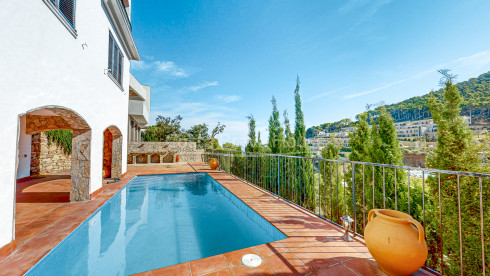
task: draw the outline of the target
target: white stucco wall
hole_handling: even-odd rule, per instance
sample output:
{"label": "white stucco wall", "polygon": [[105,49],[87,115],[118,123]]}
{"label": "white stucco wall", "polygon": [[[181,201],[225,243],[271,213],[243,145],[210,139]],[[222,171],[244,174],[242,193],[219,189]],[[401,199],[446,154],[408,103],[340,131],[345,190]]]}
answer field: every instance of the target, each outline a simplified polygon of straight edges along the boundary
{"label": "white stucco wall", "polygon": [[[108,61],[108,50],[109,30],[117,38],[100,0],[92,0],[76,1],[76,29],[78,33],[77,39],[64,27],[42,0],[32,1],[6,1],[0,10],[0,35],[2,42],[0,46],[0,109],[2,113],[0,120],[2,127],[0,134],[0,223],[0,247],[10,242],[13,237],[13,212],[16,175],[17,145],[19,122],[19,115],[43,106],[54,105],[72,109],[83,117],[92,129],[91,146],[91,162],[90,193],[102,187],[102,169],[103,131],[110,125],[117,125],[124,137],[127,133],[129,70],[129,61],[124,51],[123,92],[105,73]],[[122,172],[127,171],[127,139],[123,139]],[[26,173],[24,157],[19,163],[22,167],[19,176],[23,177]],[[22,150],[27,152],[27,136],[22,138]]]}
{"label": "white stucco wall", "polygon": [[26,128],[26,116],[22,116],[19,120],[19,129],[20,133],[18,151],[17,179],[18,179],[30,176],[30,172],[31,150],[31,145],[32,135],[25,134]]}

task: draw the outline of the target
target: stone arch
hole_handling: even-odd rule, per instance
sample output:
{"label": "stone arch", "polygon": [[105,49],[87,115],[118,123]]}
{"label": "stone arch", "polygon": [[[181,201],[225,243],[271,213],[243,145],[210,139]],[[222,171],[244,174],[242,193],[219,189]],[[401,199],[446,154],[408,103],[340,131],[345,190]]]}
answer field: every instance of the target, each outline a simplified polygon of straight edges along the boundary
{"label": "stone arch", "polygon": [[148,163],[148,155],[146,154],[140,154],[136,155],[136,163],[134,164],[144,164]]}
{"label": "stone arch", "polygon": [[72,143],[71,166],[70,172],[71,176],[70,193],[70,201],[74,202],[90,200],[90,160],[91,138],[91,128],[82,116],[71,109],[59,106],[43,106],[28,111],[19,115],[19,125],[21,120],[25,121],[25,131],[21,130],[16,147],[19,148],[20,138],[21,135],[32,135],[51,130],[64,129],[72,130],[73,134]]}
{"label": "stone arch", "polygon": [[152,154],[151,157],[151,163],[160,163],[160,155],[158,154]]}
{"label": "stone arch", "polygon": [[[103,177],[118,178],[122,178],[122,142],[123,136],[121,132],[117,126],[111,125],[104,130],[103,158]],[[108,175],[104,175],[106,170]]]}

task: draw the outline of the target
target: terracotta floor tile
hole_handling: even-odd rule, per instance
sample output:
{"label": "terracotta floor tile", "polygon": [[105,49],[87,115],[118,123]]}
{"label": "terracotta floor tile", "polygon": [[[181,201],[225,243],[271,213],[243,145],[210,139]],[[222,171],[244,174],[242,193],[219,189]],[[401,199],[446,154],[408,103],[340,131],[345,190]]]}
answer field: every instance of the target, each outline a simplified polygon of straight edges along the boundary
{"label": "terracotta floor tile", "polygon": [[291,250],[298,248],[313,246],[318,243],[325,240],[328,237],[305,236],[307,237],[291,237],[285,240],[280,241],[285,245],[285,246]]}
{"label": "terracotta floor tile", "polygon": [[369,258],[368,256],[358,251],[353,247],[349,246],[349,243],[342,241],[330,241],[326,242],[315,244],[315,246],[320,248],[324,252],[332,254],[336,259],[342,262],[348,260],[352,258]]}
{"label": "terracotta floor tile", "polygon": [[386,276],[386,274],[380,269],[378,265],[374,260],[375,259],[362,259],[354,258],[343,262],[343,266],[344,265],[355,272],[361,275]]}
{"label": "terracotta floor tile", "polygon": [[268,243],[256,246],[253,247],[257,254],[263,258],[269,257],[269,256],[281,253],[288,252],[289,252],[289,249],[285,247],[285,245],[279,242],[271,242],[273,243]]}
{"label": "terracotta floor tile", "polygon": [[352,271],[348,268],[342,264],[337,264],[330,267],[319,270],[315,272],[315,275],[320,276],[334,276],[338,275],[345,276],[351,276],[358,275]]}
{"label": "terracotta floor tile", "polygon": [[189,261],[185,263],[183,263],[171,266],[158,269],[154,270],[151,271],[151,275],[154,276],[176,275],[189,276],[191,276],[191,273]]}
{"label": "terracotta floor tile", "polygon": [[229,263],[229,267],[237,266],[242,264],[241,261],[243,255],[250,254],[258,254],[252,249],[254,248],[246,248],[239,250],[230,252],[223,254]]}
{"label": "terracotta floor tile", "polygon": [[[233,274],[229,268],[225,269],[219,271],[215,272],[213,272],[205,275],[208,276],[233,276]],[[194,273],[193,275],[195,275]]]}
{"label": "terracotta floor tile", "polygon": [[221,255],[218,255],[193,261],[190,262],[192,274],[195,275],[201,275],[221,270],[229,267],[228,262],[224,256],[225,255],[219,254]]}
{"label": "terracotta floor tile", "polygon": [[323,252],[320,248],[312,246],[314,247],[300,248],[293,252],[304,264],[310,268],[310,270],[314,271],[339,263],[339,260],[336,259],[334,254]]}
{"label": "terracotta floor tile", "polygon": [[352,247],[357,251],[363,253],[369,253],[369,251],[367,247],[363,244],[359,242],[351,242],[350,245]]}
{"label": "terracotta floor tile", "polygon": [[274,275],[274,274],[267,265],[267,264],[263,262],[260,266],[253,268],[249,268],[242,265],[233,267],[231,269],[233,273],[235,276],[250,275],[263,275],[265,276],[270,275]]}
{"label": "terracotta floor tile", "polygon": [[266,263],[276,275],[303,275],[312,271],[298,258],[291,252],[287,252],[289,253],[284,253],[273,255],[265,259]]}

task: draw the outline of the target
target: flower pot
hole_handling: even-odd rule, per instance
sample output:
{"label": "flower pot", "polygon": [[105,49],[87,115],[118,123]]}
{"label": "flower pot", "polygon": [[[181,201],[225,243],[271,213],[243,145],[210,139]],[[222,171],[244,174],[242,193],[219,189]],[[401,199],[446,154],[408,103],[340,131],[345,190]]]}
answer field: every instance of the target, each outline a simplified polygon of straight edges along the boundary
{"label": "flower pot", "polygon": [[180,160],[180,156],[178,155],[177,154],[175,161],[178,163]]}
{"label": "flower pot", "polygon": [[[368,223],[364,232],[364,236],[367,248],[382,270],[389,275],[411,275],[421,268],[427,259],[428,253],[424,229],[420,223],[413,219],[410,215],[397,211],[385,209],[372,209],[368,215]],[[373,219],[374,213],[376,215]]]}
{"label": "flower pot", "polygon": [[212,170],[215,170],[219,165],[219,163],[217,159],[215,158],[211,158],[210,162],[209,160],[209,165]]}

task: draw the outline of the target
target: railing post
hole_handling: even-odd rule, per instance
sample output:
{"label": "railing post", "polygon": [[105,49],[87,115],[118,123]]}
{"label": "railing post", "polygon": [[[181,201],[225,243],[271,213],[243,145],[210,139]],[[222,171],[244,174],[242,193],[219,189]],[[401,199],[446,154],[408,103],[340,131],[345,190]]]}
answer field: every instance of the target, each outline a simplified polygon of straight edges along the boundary
{"label": "railing post", "polygon": [[277,169],[278,175],[278,193],[279,197],[281,196],[280,183],[280,156],[278,156],[278,171]]}
{"label": "railing post", "polygon": [[357,233],[357,226],[356,209],[356,195],[355,190],[356,192],[355,174],[355,165],[356,164],[352,163],[352,184],[353,206],[354,224],[354,233]]}

